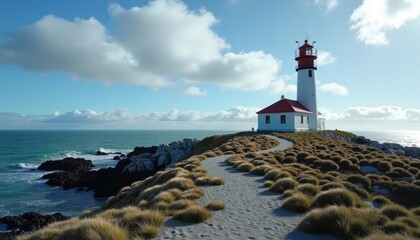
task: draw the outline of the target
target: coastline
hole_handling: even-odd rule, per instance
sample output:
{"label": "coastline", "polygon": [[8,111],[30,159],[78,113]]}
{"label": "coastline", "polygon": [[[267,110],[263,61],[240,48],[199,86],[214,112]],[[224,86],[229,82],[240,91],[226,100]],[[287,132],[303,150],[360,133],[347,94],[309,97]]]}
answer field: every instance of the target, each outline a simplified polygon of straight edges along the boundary
{"label": "coastline", "polygon": [[[205,160],[204,163],[206,163]],[[201,226],[203,226],[202,224]],[[220,146],[219,145],[219,147],[220,147]],[[295,227],[296,227],[296,226],[295,225]]]}

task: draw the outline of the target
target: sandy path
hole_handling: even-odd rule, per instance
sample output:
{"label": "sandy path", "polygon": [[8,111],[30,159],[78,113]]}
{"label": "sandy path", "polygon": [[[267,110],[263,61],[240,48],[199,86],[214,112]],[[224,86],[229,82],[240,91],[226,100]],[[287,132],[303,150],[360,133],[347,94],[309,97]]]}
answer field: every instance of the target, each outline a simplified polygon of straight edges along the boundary
{"label": "sandy path", "polygon": [[[201,186],[205,191],[205,195],[200,201],[204,204],[212,200],[220,200],[224,202],[226,206],[225,210],[214,212],[214,216],[209,220],[203,223],[197,224],[187,224],[171,219],[167,221],[161,230],[159,239],[209,239],[207,240],[237,239],[335,239],[329,236],[321,236],[307,235],[294,230],[301,219],[302,215],[286,211],[280,208],[283,201],[281,195],[269,192],[267,189],[262,187],[264,180],[261,176],[256,176],[249,173],[241,173],[224,163],[228,156],[221,156],[207,159],[202,164],[202,168],[206,169],[209,175],[215,177],[221,177],[225,179],[225,185],[221,186]],[[291,142],[271,136],[268,136],[279,141],[280,145],[268,150],[260,151],[260,153],[272,151],[283,150],[292,146]]]}

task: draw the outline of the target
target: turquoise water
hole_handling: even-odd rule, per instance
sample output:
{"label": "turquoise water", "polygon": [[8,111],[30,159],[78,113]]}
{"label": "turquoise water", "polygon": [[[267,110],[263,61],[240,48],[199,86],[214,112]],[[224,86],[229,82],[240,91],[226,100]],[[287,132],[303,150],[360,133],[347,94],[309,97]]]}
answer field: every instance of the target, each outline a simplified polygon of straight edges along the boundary
{"label": "turquoise water", "polygon": [[112,158],[116,155],[98,156],[94,155],[98,150],[112,152],[118,151],[125,153],[130,151],[137,146],[150,146],[180,140],[184,138],[195,138],[199,139],[216,134],[229,133],[225,131],[0,131],[0,216],[21,214],[30,211],[35,211],[45,214],[60,212],[66,215],[74,216],[86,209],[96,209],[103,203],[104,199],[93,199],[93,192],[79,191],[74,189],[65,191],[58,187],[49,187],[41,177],[48,172],[35,170],[42,162],[52,159],[61,159],[65,157],[82,157],[93,161],[96,169],[104,167],[115,166],[116,162]]}

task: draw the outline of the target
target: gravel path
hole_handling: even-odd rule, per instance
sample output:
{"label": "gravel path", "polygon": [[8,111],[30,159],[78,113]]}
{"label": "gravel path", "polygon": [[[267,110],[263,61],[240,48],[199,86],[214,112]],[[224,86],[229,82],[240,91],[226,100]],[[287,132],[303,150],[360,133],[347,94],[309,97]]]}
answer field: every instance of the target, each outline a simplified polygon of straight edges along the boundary
{"label": "gravel path", "polygon": [[[320,236],[314,235],[308,235],[294,230],[296,227],[303,215],[286,211],[280,208],[283,201],[281,195],[269,192],[266,188],[262,187],[264,181],[263,177],[245,173],[237,172],[234,168],[227,165],[224,162],[228,156],[218,156],[220,157],[209,158],[202,162],[202,168],[207,170],[209,176],[216,177],[222,177],[225,181],[225,185],[219,186],[202,186],[201,188],[205,190],[205,195],[200,201],[204,204],[213,200],[220,200],[224,202],[226,206],[225,210],[213,212],[214,216],[209,220],[203,223],[197,224],[189,224],[170,219],[165,224],[161,230],[159,239],[204,239],[213,240],[236,239],[240,240],[247,239],[334,239],[333,237],[324,235]],[[273,136],[265,135],[279,141],[280,145],[268,150],[260,151],[260,153],[287,149],[293,145],[291,142]]]}

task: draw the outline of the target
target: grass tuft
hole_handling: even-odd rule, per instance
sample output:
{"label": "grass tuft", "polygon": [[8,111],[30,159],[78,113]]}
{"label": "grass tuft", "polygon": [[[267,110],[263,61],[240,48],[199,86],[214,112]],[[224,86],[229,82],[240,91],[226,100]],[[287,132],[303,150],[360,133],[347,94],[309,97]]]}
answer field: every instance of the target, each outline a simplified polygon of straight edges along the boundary
{"label": "grass tuft", "polygon": [[278,180],[268,189],[273,192],[282,193],[286,190],[293,189],[300,184],[295,180],[292,178],[283,178]]}
{"label": "grass tuft", "polygon": [[225,205],[224,202],[216,200],[209,202],[206,206],[205,208],[212,211],[224,210],[225,209]]}
{"label": "grass tuft", "polygon": [[357,195],[347,190],[339,189],[332,189],[327,191],[319,193],[314,200],[312,207],[317,208],[323,208],[332,205],[351,207],[354,207],[361,202],[362,202]]}
{"label": "grass tuft", "polygon": [[197,223],[206,221],[208,219],[212,216],[212,213],[208,210],[200,205],[193,205],[183,210],[181,210],[175,213],[174,218],[175,219],[185,222]]}
{"label": "grass tuft", "polygon": [[237,171],[242,172],[249,172],[254,168],[255,168],[253,164],[251,163],[244,163],[240,164],[237,168],[236,167]]}
{"label": "grass tuft", "polygon": [[210,178],[209,184],[212,185],[224,185],[225,183],[224,179],[220,177],[215,177],[211,179]]}
{"label": "grass tuft", "polygon": [[395,204],[388,204],[390,205],[386,205],[381,209],[381,213],[386,216],[390,219],[393,220],[397,218],[398,217],[406,217],[410,215],[410,212],[405,208],[399,205]]}
{"label": "grass tuft", "polygon": [[297,228],[304,232],[314,234],[335,234],[341,238],[346,239],[355,239],[367,236],[379,228],[378,225],[382,220],[380,215],[375,209],[361,209],[338,206],[331,206],[323,209],[315,209],[309,212],[299,224]]}
{"label": "grass tuft", "polygon": [[300,193],[295,193],[290,197],[285,200],[281,207],[289,211],[298,212],[305,212],[309,210],[312,204],[312,199],[308,196],[304,194],[299,192]]}

